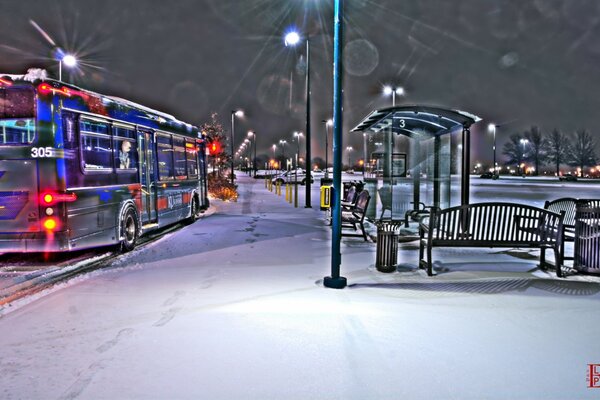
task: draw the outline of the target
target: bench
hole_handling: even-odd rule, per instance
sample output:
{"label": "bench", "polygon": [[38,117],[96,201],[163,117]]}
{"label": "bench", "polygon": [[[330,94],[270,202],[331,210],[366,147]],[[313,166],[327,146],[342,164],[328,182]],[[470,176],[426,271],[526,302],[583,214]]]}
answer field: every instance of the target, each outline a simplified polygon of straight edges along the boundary
{"label": "bench", "polygon": [[[541,248],[540,265],[542,269],[546,269],[545,251],[550,248],[554,251],[557,273],[561,273],[561,259],[560,255],[562,224],[564,213],[559,214],[546,210],[521,204],[489,202],[459,206],[441,210],[434,208],[429,216],[423,218],[419,225],[420,246],[419,259],[419,268],[426,268],[429,276],[434,275],[432,264],[432,247],[514,247]],[[425,248],[427,249],[427,260],[423,259]]]}
{"label": "bench", "polygon": [[357,197],[355,205],[346,211],[342,211],[341,219],[342,221],[342,228],[351,228],[356,232],[360,226],[361,234],[351,233],[346,233],[342,231],[342,236],[350,236],[363,237],[365,241],[368,241],[368,237],[366,234],[364,227],[364,220],[366,211],[370,200],[369,191],[363,190]]}
{"label": "bench", "polygon": [[589,207],[596,208],[600,208],[600,199],[587,199],[565,198],[560,198],[555,200],[545,202],[544,209],[557,213],[564,211],[565,215],[563,221],[563,226],[561,244],[561,265],[564,264],[564,259],[573,260],[575,257],[566,257],[564,247],[565,242],[575,242],[576,214],[576,209],[578,204]]}
{"label": "bench", "polygon": [[587,204],[579,204],[576,209],[574,242],[574,268],[579,271],[583,272],[596,274],[600,273],[600,207],[588,207]]}

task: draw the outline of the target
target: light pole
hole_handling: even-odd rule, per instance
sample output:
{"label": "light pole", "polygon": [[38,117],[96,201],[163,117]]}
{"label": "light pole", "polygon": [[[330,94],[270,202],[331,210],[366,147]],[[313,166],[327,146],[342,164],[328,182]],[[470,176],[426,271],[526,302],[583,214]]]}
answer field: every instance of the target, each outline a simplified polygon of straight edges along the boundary
{"label": "light pole", "polygon": [[385,86],[383,89],[383,93],[386,95],[392,95],[392,106],[395,107],[396,103],[396,95],[404,95],[404,89],[401,87],[389,86]]}
{"label": "light pole", "polygon": [[365,133],[363,133],[363,169],[362,174],[364,179],[366,173],[367,153],[367,134]]}
{"label": "light pole", "polygon": [[239,110],[232,110],[231,113],[231,168],[231,183],[234,184],[235,175],[234,172],[234,142],[235,132],[234,134],[235,126],[235,117],[241,117],[245,114],[244,113],[243,111],[238,109]]}
{"label": "light pole", "polygon": [[280,144],[282,148],[282,153],[283,159],[282,166],[284,162],[285,164],[287,160],[286,161],[285,148],[286,143],[287,145],[287,141],[285,140],[280,140],[279,143]]}
{"label": "light pole", "polygon": [[276,162],[276,151],[277,145],[275,144],[272,145],[273,157],[273,162]]}
{"label": "light pole", "polygon": [[495,177],[498,173],[498,172],[496,164],[496,130],[498,126],[494,124],[489,124],[488,127],[488,131],[492,132],[493,134],[493,165],[494,175]]}
{"label": "light pole", "polygon": [[297,142],[296,164],[296,166],[297,170],[299,168],[298,161],[300,157],[300,139],[303,135],[302,132],[294,132],[294,134],[293,135]]}
{"label": "light pole", "polygon": [[341,199],[340,195],[342,192],[341,178],[342,148],[343,138],[342,134],[343,120],[343,101],[342,92],[343,70],[343,0],[334,0],[334,25],[333,86],[333,108],[334,112],[333,119],[333,162],[334,164],[333,175],[334,192],[333,190],[332,231],[331,275],[324,278],[324,287],[341,289],[347,286],[347,278],[340,276],[341,256]]}
{"label": "light pole", "polygon": [[351,169],[352,169],[351,156],[351,152],[353,151],[353,147],[351,146],[347,146],[346,149],[348,157],[348,168]]}
{"label": "light pole", "polygon": [[255,178],[256,176],[257,167],[256,164],[257,160],[256,155],[256,132],[254,131],[249,131],[248,133],[248,137],[251,137],[253,141],[254,150],[252,166],[253,166],[254,176]]}
{"label": "light pole", "polygon": [[322,123],[324,123],[326,132],[325,139],[325,171],[324,178],[328,180],[328,146],[329,126],[333,126],[333,122],[332,118],[327,120],[322,120]]}
{"label": "light pole", "polygon": [[[311,113],[310,100],[311,96],[310,87],[310,42],[307,36],[306,41],[306,78],[306,126],[305,130],[306,136],[306,172],[306,179],[305,208],[311,208],[311,168],[312,164],[311,149],[311,134],[310,117]],[[297,32],[293,31],[286,34],[284,41],[285,45],[293,47],[299,43],[301,39],[300,35]]]}
{"label": "light pole", "polygon": [[[529,142],[529,140],[527,139],[520,139],[520,142],[523,147],[522,160],[523,161],[525,161],[526,153],[525,155],[525,150],[526,146]],[[523,168],[521,172],[523,173]],[[520,163],[523,164],[523,163],[524,162]]]}

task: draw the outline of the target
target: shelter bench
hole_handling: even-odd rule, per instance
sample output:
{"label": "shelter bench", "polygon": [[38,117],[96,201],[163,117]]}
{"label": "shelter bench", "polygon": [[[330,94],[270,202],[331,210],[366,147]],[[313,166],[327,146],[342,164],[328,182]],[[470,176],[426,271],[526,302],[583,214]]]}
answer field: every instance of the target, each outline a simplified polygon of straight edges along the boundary
{"label": "shelter bench", "polygon": [[[564,212],[558,213],[530,206],[510,203],[499,203],[491,202],[459,206],[446,209],[433,209],[430,215],[421,220],[419,226],[420,245],[419,258],[419,268],[426,268],[429,276],[434,276],[432,264],[432,247],[514,247],[541,248],[540,267],[546,269],[545,251],[550,248],[554,251],[557,273],[561,270],[561,257],[560,253]],[[427,248],[427,260],[423,258]]]}
{"label": "shelter bench", "polygon": [[[544,202],[544,209],[557,213],[564,211],[565,215],[563,223],[561,246],[561,265],[563,265],[565,259],[569,260],[573,260],[574,256],[566,256],[564,247],[566,242],[575,242],[576,234],[576,208],[579,207],[600,208],[600,199],[579,199],[566,197]],[[561,274],[559,270],[559,277]]]}
{"label": "shelter bench", "polygon": [[356,232],[360,226],[361,234],[351,233],[346,233],[342,231],[342,236],[362,236],[366,242],[368,239],[364,226],[364,221],[365,215],[370,199],[370,195],[367,190],[363,190],[357,196],[355,205],[346,211],[342,211],[341,219],[342,223],[341,228],[351,228]]}

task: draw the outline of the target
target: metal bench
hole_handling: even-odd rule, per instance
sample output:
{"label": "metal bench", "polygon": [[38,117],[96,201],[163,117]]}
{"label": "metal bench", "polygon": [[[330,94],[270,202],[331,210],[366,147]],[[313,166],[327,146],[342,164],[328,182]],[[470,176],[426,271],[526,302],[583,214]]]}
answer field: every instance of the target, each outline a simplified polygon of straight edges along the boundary
{"label": "metal bench", "polygon": [[[546,269],[545,249],[552,249],[555,254],[557,274],[561,275],[561,259],[560,255],[562,224],[564,213],[558,214],[547,210],[525,205],[509,203],[496,203],[492,202],[466,205],[443,209],[433,209],[430,215],[422,219],[419,225],[420,244],[419,261],[419,268],[426,268],[429,276],[434,274],[432,264],[432,247],[514,247],[541,248],[540,264],[542,269]],[[424,259],[425,247],[427,251],[427,260]]]}
{"label": "metal bench", "polygon": [[565,198],[560,198],[555,200],[545,202],[544,209],[557,213],[564,211],[565,215],[563,221],[563,226],[561,242],[561,265],[563,265],[565,260],[572,260],[575,258],[571,256],[566,256],[564,246],[566,242],[575,242],[576,212],[577,205],[599,208],[600,206],[600,199],[587,199]]}
{"label": "metal bench", "polygon": [[346,211],[342,211],[341,219],[342,221],[342,228],[350,228],[356,231],[360,228],[362,234],[351,233],[347,233],[342,230],[342,236],[350,236],[363,237],[365,241],[368,241],[368,237],[366,234],[364,227],[364,221],[365,215],[370,199],[370,195],[367,190],[363,190],[358,196],[356,200],[356,204],[350,209]]}
{"label": "metal bench", "polygon": [[575,221],[574,248],[574,268],[579,271],[583,272],[596,274],[600,273],[600,207],[588,207],[584,205],[578,205],[576,209]]}

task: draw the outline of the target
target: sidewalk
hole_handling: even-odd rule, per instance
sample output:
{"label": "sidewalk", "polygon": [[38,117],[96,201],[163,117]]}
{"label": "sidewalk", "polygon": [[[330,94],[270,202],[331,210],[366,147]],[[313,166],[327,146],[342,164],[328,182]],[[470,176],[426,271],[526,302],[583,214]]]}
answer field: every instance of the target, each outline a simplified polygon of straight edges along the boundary
{"label": "sidewalk", "polygon": [[262,181],[241,177],[238,203],[214,202],[214,214],[120,258],[108,269],[94,272],[0,318],[0,398],[227,399],[514,399],[597,398],[597,393],[586,385],[587,364],[598,363],[600,326],[597,316],[600,298],[600,285],[579,279],[559,280],[534,268],[536,260],[527,252],[502,252],[497,249],[440,250],[433,255],[450,269],[431,279],[417,269],[417,250],[414,243],[401,244],[401,272],[383,275],[373,268],[376,246],[359,238],[342,239],[342,274],[348,278],[349,287],[343,290],[326,289],[321,285],[330,268],[330,231],[318,209],[295,208],[265,189]]}

